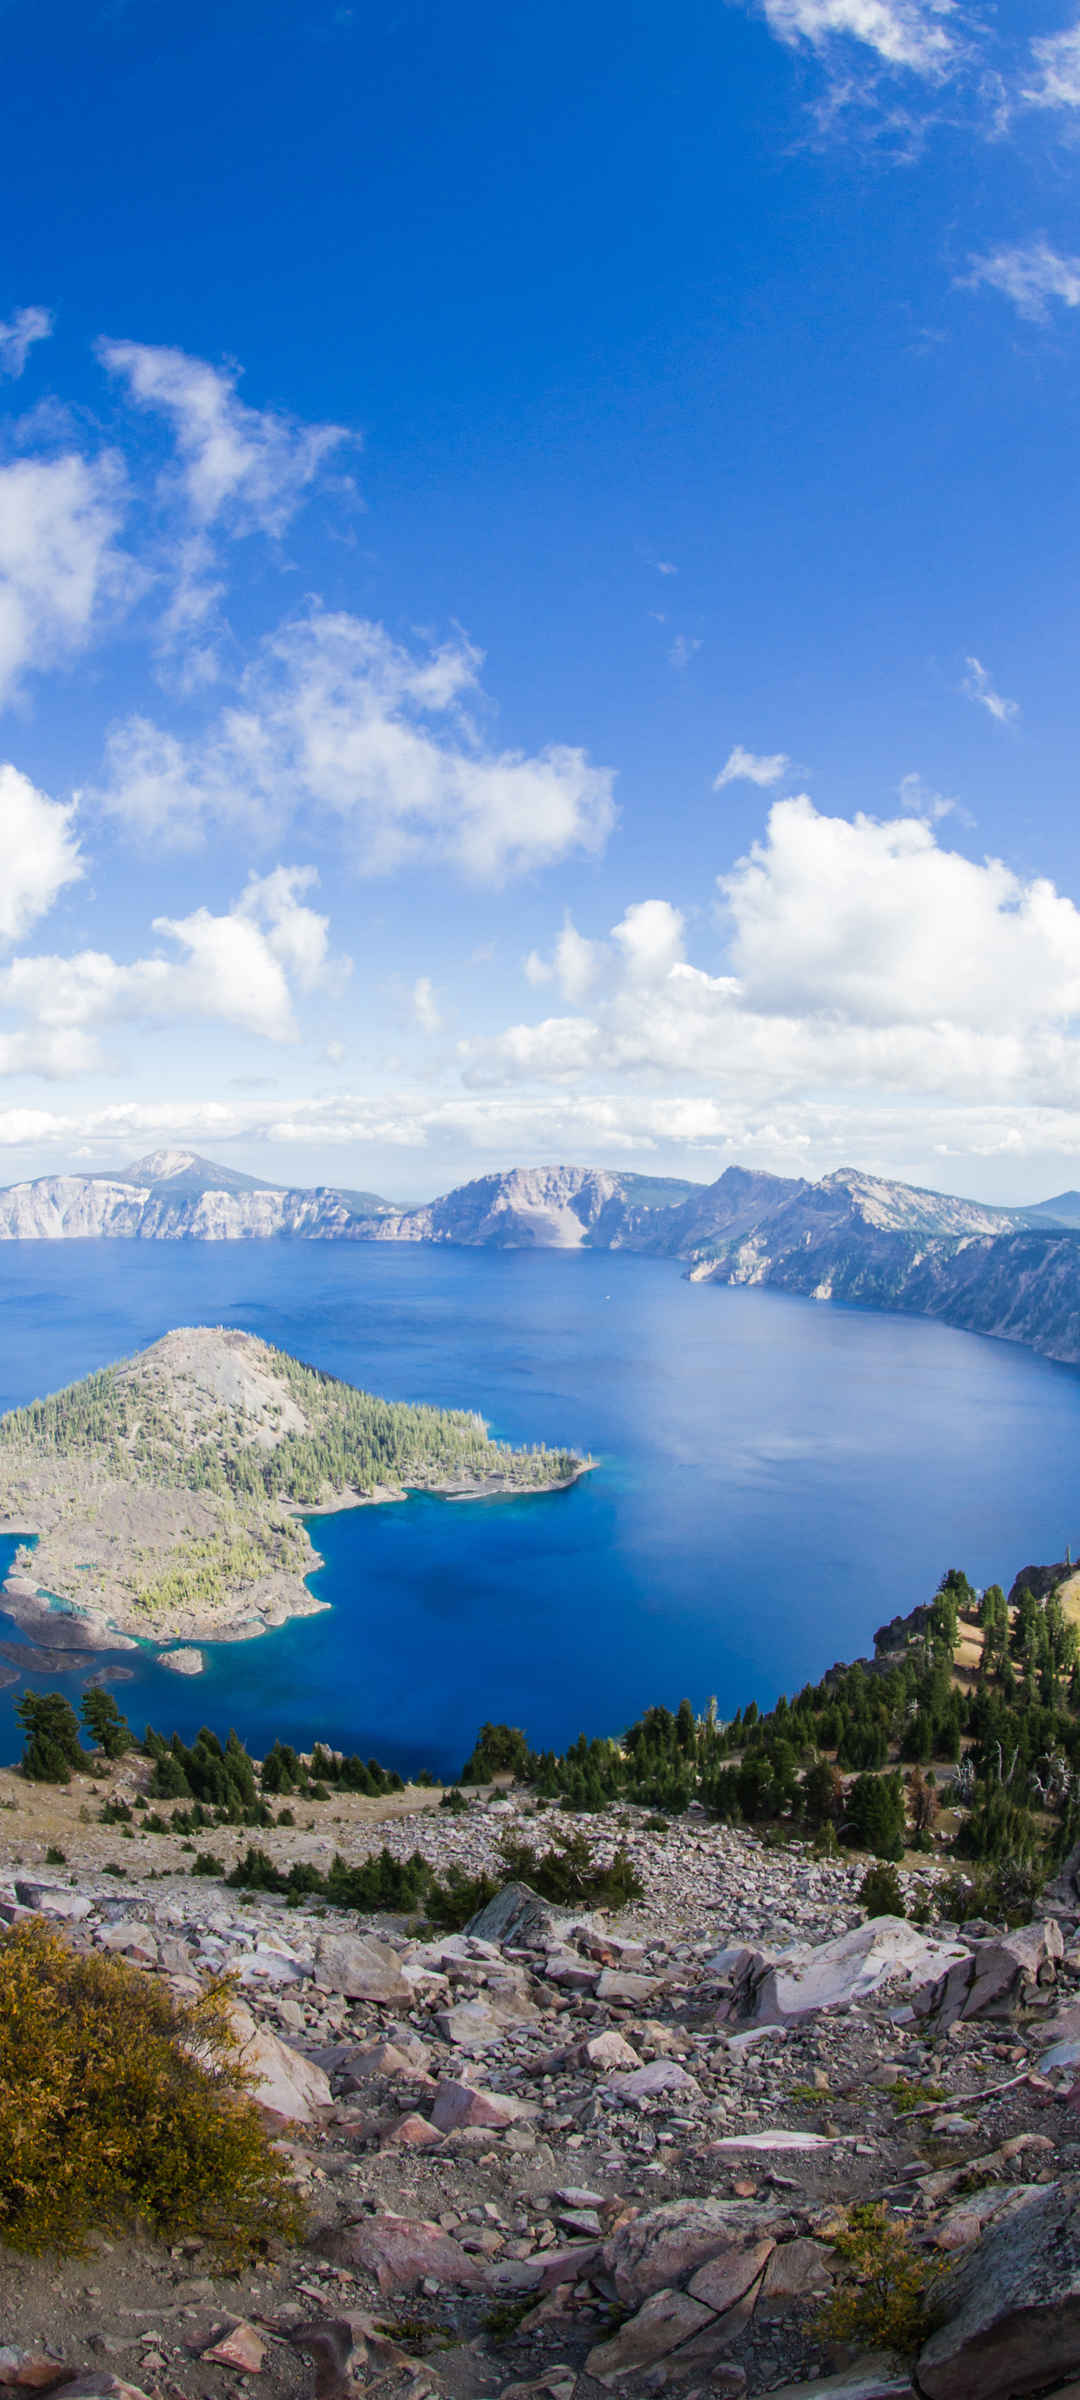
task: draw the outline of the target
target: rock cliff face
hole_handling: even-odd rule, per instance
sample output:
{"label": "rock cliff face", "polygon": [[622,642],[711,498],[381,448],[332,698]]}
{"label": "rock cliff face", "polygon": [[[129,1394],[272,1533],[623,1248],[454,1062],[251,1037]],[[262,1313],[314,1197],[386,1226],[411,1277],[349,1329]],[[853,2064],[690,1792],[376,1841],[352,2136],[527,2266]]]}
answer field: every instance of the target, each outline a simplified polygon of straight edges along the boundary
{"label": "rock cliff face", "polygon": [[410,1242],[480,1247],[624,1250],[685,1261],[694,1280],[769,1285],[812,1297],[936,1317],[964,1329],[1020,1342],[1064,1363],[1080,1362],[1080,1197],[1072,1193],[1013,1212],[843,1169],[815,1183],[731,1167],[711,1185],[580,1167],[519,1168],[481,1177],[421,1206],[398,1210],[374,1194],[341,1189],[272,1186],[184,1151],[166,1149],[112,1174],[54,1176],[0,1190],[0,1239],[100,1237],[165,1240],[299,1239]]}
{"label": "rock cliff face", "polygon": [[821,1299],[936,1317],[963,1329],[1017,1341],[1064,1362],[1080,1361],[1080,1235],[1066,1228],[1030,1224],[1023,1211],[1012,1213],[843,1172],[804,1189],[780,1207],[763,1215],[750,1231],[700,1256],[691,1270],[697,1278],[733,1284],[759,1283]]}
{"label": "rock cliff face", "polygon": [[477,1179],[422,1208],[389,1214],[363,1228],[370,1239],[446,1243],[469,1246],[558,1248],[631,1246],[646,1249],[664,1249],[663,1228],[682,1206],[693,1208],[695,1187],[677,1181],[655,1182],[637,1175],[567,1167],[514,1170]]}
{"label": "rock cliff face", "polygon": [[342,1193],[329,1188],[278,1188],[182,1151],[160,1151],[112,1175],[46,1177],[0,1190],[0,1239],[107,1237],[151,1239],[257,1239],[282,1235],[326,1239],[357,1238],[361,1210],[367,1222],[377,1222],[387,1205],[374,1194]]}

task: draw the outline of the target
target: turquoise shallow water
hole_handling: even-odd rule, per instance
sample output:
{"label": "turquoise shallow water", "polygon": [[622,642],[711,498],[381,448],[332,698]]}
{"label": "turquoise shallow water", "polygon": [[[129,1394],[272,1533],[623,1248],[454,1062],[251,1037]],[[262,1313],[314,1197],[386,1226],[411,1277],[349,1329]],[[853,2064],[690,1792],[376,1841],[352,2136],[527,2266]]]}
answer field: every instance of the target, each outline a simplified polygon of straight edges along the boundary
{"label": "turquoise shallow water", "polygon": [[[314,1587],[332,1608],[252,1643],[210,1647],[206,1675],[184,1682],[139,1653],[116,1693],[136,1725],[236,1727],[257,1751],[276,1733],[306,1743],[317,1735],[405,1767],[458,1768],[483,1717],[510,1718],[544,1745],[622,1726],[651,1701],[766,1702],[867,1646],[877,1624],[929,1594],[946,1564],[962,1564],[977,1583],[1000,1577],[1080,1536],[1080,1373],[932,1324],[825,1306],[775,1293],[689,1286],[668,1263],[592,1254],[474,1252],[383,1246],[85,1243],[0,1245],[0,1407],[57,1387],[185,1322],[235,1323],[388,1396],[481,1408],[501,1436],[590,1447],[599,1470],[565,1494],[458,1504],[423,1497],[314,1522],[325,1561]],[[16,1690],[0,1693],[0,1759],[17,1752]]]}

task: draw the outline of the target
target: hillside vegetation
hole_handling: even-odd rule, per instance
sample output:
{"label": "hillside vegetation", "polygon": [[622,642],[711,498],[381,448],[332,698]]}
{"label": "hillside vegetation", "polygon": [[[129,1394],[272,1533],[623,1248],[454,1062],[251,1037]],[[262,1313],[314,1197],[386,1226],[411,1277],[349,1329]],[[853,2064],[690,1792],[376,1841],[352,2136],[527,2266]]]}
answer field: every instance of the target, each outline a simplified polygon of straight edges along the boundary
{"label": "hillside vegetation", "polygon": [[516,1450],[492,1440],[478,1414],[384,1401],[290,1357],[250,1335],[226,1329],[176,1330],[141,1354],[0,1418],[0,1513],[41,1538],[18,1562],[36,1585],[120,1629],[169,1635],[247,1629],[316,1605],[302,1579],[319,1560],[294,1511],[401,1494],[409,1488],[475,1493],[546,1490],[572,1481],[585,1462],[565,1450]]}

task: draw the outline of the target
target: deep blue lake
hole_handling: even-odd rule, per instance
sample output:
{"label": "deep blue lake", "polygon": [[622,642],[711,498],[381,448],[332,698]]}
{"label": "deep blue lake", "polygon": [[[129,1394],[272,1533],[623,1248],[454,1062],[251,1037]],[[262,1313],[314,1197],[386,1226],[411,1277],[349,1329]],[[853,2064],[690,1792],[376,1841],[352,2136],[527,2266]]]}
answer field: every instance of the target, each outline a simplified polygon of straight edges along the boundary
{"label": "deep blue lake", "polygon": [[[403,1768],[457,1771],[483,1718],[521,1723],[537,1745],[563,1745],[580,1731],[619,1731],[650,1702],[766,1703],[870,1645],[875,1626],[931,1594],[944,1567],[960,1564],[979,1585],[1077,1544],[1080,1375],[1009,1346],[925,1323],[757,1291],[688,1285],[674,1264],[621,1256],[272,1243],[147,1245],[114,1242],[0,1244],[0,1408],[55,1389],[187,1322],[238,1325],[388,1397],[479,1408],[500,1436],[590,1448],[599,1470],[565,1494],[459,1504],[425,1498],[318,1520],[311,1529],[326,1562],[314,1585],[333,1609],[252,1642],[208,1647],[205,1675],[185,1681],[145,1660],[115,1693],[136,1727],[237,1729],[257,1753],[277,1734],[306,1746],[316,1735]],[[16,1688],[0,1693],[0,1760],[17,1754]]]}

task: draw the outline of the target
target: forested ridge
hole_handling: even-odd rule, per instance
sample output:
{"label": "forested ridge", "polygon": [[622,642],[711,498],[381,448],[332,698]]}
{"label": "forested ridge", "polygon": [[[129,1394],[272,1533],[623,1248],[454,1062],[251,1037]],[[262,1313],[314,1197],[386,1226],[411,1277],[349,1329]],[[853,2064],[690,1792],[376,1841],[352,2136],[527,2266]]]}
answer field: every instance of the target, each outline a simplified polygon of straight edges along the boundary
{"label": "forested ridge", "polygon": [[76,1384],[0,1417],[0,1447],[48,1458],[83,1458],[120,1477],[212,1493],[237,1500],[282,1500],[303,1507],[345,1491],[457,1478],[491,1479],[525,1489],[563,1483],[579,1471],[583,1461],[571,1452],[538,1446],[518,1449],[492,1439],[478,1414],[383,1400],[260,1343],[267,1369],[307,1422],[303,1433],[250,1423],[243,1410],[224,1403],[206,1407],[195,1425],[186,1424],[166,1375],[144,1358],[97,1371]]}

